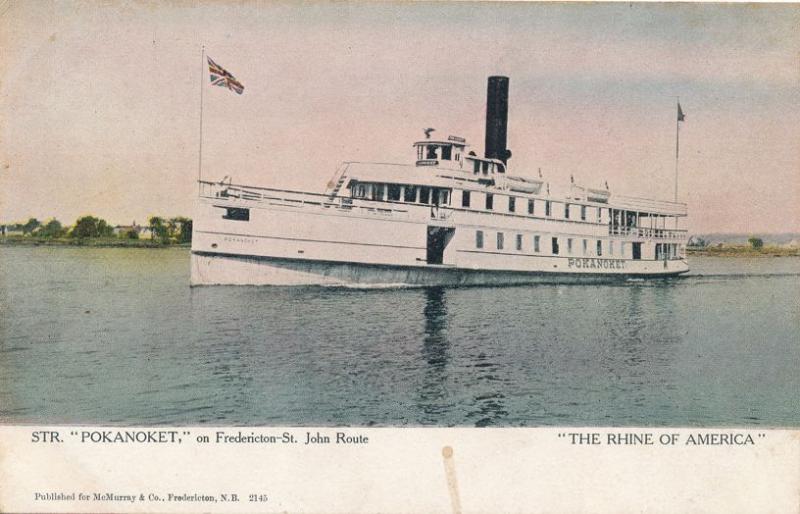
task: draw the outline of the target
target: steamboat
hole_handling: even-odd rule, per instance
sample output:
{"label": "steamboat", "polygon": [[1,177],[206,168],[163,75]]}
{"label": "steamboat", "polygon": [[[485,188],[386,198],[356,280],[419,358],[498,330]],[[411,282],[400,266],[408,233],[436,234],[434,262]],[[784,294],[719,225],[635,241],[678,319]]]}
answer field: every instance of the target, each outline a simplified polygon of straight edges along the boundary
{"label": "steamboat", "polygon": [[344,162],[336,172],[324,192],[314,193],[237,184],[229,179],[222,182],[200,181],[198,209],[195,216],[191,258],[191,285],[235,284],[249,285],[406,286],[524,284],[535,283],[594,282],[634,278],[672,277],[689,271],[685,255],[687,232],[677,227],[687,214],[685,204],[617,195],[606,188],[591,188],[572,183],[560,194],[552,194],[545,180],[513,173],[508,168],[507,130],[509,78],[496,75],[488,78],[485,144],[483,157],[471,150],[465,139],[457,136],[433,137],[433,129],[425,130],[425,137],[413,143],[415,162],[407,164]]}

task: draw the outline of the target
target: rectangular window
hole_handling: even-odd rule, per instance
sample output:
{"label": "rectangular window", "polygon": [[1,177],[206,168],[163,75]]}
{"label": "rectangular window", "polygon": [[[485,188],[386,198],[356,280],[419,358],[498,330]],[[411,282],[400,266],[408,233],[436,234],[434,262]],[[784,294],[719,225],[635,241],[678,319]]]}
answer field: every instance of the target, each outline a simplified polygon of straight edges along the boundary
{"label": "rectangular window", "polygon": [[597,242],[597,257],[602,256],[602,242],[603,241],[599,240]]}
{"label": "rectangular window", "polygon": [[249,213],[249,209],[245,208],[234,208],[230,207],[226,208],[226,212],[223,216],[223,219],[241,221],[249,221],[250,218]]}
{"label": "rectangular window", "polygon": [[516,247],[517,251],[522,251],[523,243],[523,237],[521,234],[517,234],[516,237]]}
{"label": "rectangular window", "polygon": [[430,202],[430,188],[426,187],[420,187],[420,195],[419,202],[425,204],[431,203]]}
{"label": "rectangular window", "polygon": [[392,184],[388,184],[388,201],[399,201],[401,194],[401,189],[400,185]]}
{"label": "rectangular window", "polygon": [[630,243],[632,244],[632,259],[636,260],[640,260],[641,258],[641,251],[642,243],[639,242]]}
{"label": "rectangular window", "polygon": [[571,218],[570,217],[570,204],[566,203],[568,204],[565,204],[564,214],[564,218],[567,219]]}
{"label": "rectangular window", "polygon": [[597,207],[597,222],[600,223],[601,223],[602,219],[602,208]]}
{"label": "rectangular window", "polygon": [[502,250],[504,246],[504,235],[502,232],[498,232],[497,235],[497,248],[498,250]]}
{"label": "rectangular window", "polygon": [[509,212],[515,212],[515,197],[509,197],[508,202],[508,208]]}
{"label": "rectangular window", "polygon": [[551,215],[551,202],[549,201],[545,201],[545,215],[548,217],[552,216]]}
{"label": "rectangular window", "polygon": [[444,145],[446,146],[442,146],[441,155],[441,159],[444,160],[451,160],[451,156],[452,148],[450,145]]}
{"label": "rectangular window", "polygon": [[557,237],[553,237],[552,240],[552,253],[555,255],[559,254],[559,250],[558,239]]}
{"label": "rectangular window", "polygon": [[582,204],[581,208],[580,213],[581,211],[581,219],[582,221],[586,221],[586,206],[583,206]]}
{"label": "rectangular window", "polygon": [[405,186],[404,191],[404,201],[412,203],[416,202],[416,198],[417,190],[415,186]]}
{"label": "rectangular window", "polygon": [[373,184],[371,194],[372,192],[371,199],[377,201],[382,201],[384,193],[384,186],[381,184]]}
{"label": "rectangular window", "polygon": [[528,214],[533,215],[534,213],[534,201],[533,199],[529,199],[528,202]]}
{"label": "rectangular window", "polygon": [[586,239],[582,240],[582,253],[584,256],[587,255],[588,251],[588,243]]}
{"label": "rectangular window", "polygon": [[572,254],[573,250],[573,240],[572,238],[568,238],[567,243],[567,254],[570,255]]}
{"label": "rectangular window", "polygon": [[492,210],[493,208],[493,196],[491,193],[487,193],[486,196],[485,204],[485,208],[488,210]]}
{"label": "rectangular window", "polygon": [[468,191],[463,191],[462,194],[462,207],[466,208],[470,207],[470,192]]}
{"label": "rectangular window", "polygon": [[539,235],[535,235],[533,239],[534,245],[534,251],[536,252],[540,252],[540,237]]}
{"label": "rectangular window", "polygon": [[477,231],[476,232],[476,248],[481,249],[484,247],[484,235],[483,231],[479,230]]}

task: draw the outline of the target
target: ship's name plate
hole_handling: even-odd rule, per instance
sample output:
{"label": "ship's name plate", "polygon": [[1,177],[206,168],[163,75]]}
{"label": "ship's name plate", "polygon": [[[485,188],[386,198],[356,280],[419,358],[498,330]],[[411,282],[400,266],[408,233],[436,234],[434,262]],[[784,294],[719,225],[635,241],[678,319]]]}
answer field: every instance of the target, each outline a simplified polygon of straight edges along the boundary
{"label": "ship's name plate", "polygon": [[625,266],[625,261],[618,259],[579,258],[568,258],[568,268],[583,268],[606,269],[623,269]]}

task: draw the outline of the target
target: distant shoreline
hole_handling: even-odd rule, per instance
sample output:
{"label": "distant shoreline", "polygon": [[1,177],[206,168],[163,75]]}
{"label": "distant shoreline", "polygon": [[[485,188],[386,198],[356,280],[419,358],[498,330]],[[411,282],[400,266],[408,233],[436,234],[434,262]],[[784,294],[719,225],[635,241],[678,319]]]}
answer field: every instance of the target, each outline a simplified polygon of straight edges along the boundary
{"label": "distant shoreline", "polygon": [[36,246],[69,247],[110,248],[143,248],[156,249],[179,248],[190,248],[191,243],[163,243],[157,240],[141,239],[132,239],[111,237],[103,238],[46,238],[26,236],[0,236],[0,246],[6,245],[11,246]]}
{"label": "distant shoreline", "polygon": [[757,258],[770,257],[800,257],[800,248],[795,247],[767,246],[757,249],[747,245],[724,245],[722,246],[712,246],[700,248],[694,247],[687,247],[686,252],[689,256],[733,257],[753,257]]}
{"label": "distant shoreline", "polygon": [[[26,236],[0,236],[0,246],[41,246],[64,247],[115,248],[143,248],[156,249],[179,248],[190,248],[192,243],[163,243],[156,240],[145,239],[107,238],[45,238]],[[757,249],[744,245],[726,245],[702,248],[688,247],[686,253],[690,256],[703,256],[732,258],[793,257],[800,257],[800,248],[775,246],[767,246]]]}

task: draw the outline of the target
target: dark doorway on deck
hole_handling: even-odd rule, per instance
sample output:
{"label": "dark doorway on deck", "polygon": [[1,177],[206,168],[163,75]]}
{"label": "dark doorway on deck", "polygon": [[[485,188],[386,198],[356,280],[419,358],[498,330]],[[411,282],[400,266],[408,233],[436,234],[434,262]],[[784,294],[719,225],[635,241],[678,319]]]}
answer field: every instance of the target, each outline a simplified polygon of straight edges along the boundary
{"label": "dark doorway on deck", "polygon": [[641,247],[642,243],[640,242],[635,242],[633,243],[632,244],[632,258],[635,260],[640,260],[641,258]]}
{"label": "dark doorway on deck", "polygon": [[427,229],[427,255],[426,259],[428,264],[442,264],[444,251],[447,245],[452,238],[455,230],[454,228],[428,226]]}

